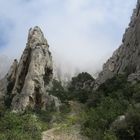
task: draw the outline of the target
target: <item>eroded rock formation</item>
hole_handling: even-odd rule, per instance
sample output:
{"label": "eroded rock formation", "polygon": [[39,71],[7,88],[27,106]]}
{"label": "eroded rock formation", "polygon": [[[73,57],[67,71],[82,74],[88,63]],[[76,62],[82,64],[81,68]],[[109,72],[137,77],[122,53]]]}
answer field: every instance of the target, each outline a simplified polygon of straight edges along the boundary
{"label": "eroded rock formation", "polygon": [[18,67],[18,63],[16,59],[15,59],[11,67],[10,68],[10,69],[7,74],[0,82],[0,107],[4,107],[5,105],[9,107],[11,103],[10,104],[11,100],[11,93],[15,83],[17,69]]}
{"label": "eroded rock formation", "polygon": [[[3,80],[0,83],[4,85],[1,86],[1,97],[5,97],[4,98],[5,103],[9,106],[11,106],[14,111],[22,111],[29,107],[30,108],[35,108],[39,109],[43,108],[46,109],[48,104],[51,104],[49,103],[50,99],[52,102],[53,98],[54,97],[48,95],[47,90],[50,86],[53,74],[53,69],[52,58],[51,54],[49,50],[49,46],[40,28],[39,27],[35,27],[35,28],[29,30],[28,40],[26,46],[26,47],[20,60],[19,63],[15,60],[10,70]],[[56,101],[56,98],[54,98],[54,101]]]}
{"label": "eroded rock formation", "polygon": [[[123,37],[121,46],[114,52],[112,57],[104,64],[103,69],[96,81],[97,84],[99,85],[104,82],[108,79],[113,77],[116,74],[121,74],[125,72],[126,73],[129,75],[133,73],[136,73],[140,71],[140,0],[138,0],[136,9],[134,9],[133,14],[131,18],[131,21],[128,28],[127,28],[125,33]],[[131,78],[132,80],[132,77]]]}

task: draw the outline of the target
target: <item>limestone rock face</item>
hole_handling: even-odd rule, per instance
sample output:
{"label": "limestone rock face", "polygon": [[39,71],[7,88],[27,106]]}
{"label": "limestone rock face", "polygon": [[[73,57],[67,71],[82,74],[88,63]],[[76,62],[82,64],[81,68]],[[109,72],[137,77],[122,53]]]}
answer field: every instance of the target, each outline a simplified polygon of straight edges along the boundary
{"label": "limestone rock face", "polygon": [[53,74],[53,69],[52,58],[51,54],[49,50],[49,46],[40,28],[39,27],[35,27],[35,28],[29,30],[28,41],[26,47],[20,60],[19,63],[16,60],[7,75],[4,79],[5,80],[7,84],[4,83],[5,86],[1,86],[4,87],[3,92],[1,89],[1,95],[5,95],[6,97],[6,94],[10,95],[11,102],[11,106],[14,111],[23,111],[27,108],[34,108],[41,109],[44,108],[45,110],[50,99],[50,97],[47,92],[47,89],[50,88],[52,78]]}
{"label": "limestone rock face", "polygon": [[131,19],[131,21],[128,28],[127,28],[122,40],[122,43],[118,49],[114,52],[112,57],[104,64],[103,69],[96,81],[97,84],[99,85],[103,83],[108,79],[112,78],[115,74],[121,74],[125,72],[126,73],[129,75],[130,74],[138,72],[140,69],[140,0],[138,0],[136,10],[135,8]]}
{"label": "limestone rock face", "polygon": [[18,61],[15,59],[11,67],[10,68],[10,69],[7,74],[0,82],[0,108],[2,105],[2,108],[5,104],[6,102],[6,105],[10,104],[6,101],[11,98],[11,97],[10,93],[12,92],[14,85],[15,82],[17,69],[18,65]]}
{"label": "limestone rock face", "polygon": [[140,71],[138,71],[138,72],[130,74],[128,77],[128,81],[132,83],[132,84],[136,84],[139,80],[140,82]]}

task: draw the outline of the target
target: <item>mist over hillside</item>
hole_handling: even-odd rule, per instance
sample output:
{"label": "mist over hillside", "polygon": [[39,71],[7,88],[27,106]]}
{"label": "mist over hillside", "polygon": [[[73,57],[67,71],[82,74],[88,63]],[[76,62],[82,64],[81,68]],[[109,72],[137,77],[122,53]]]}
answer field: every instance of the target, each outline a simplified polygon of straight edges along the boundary
{"label": "mist over hillside", "polygon": [[[136,3],[136,0],[127,0],[127,3],[123,3],[122,0],[107,0],[103,2],[102,0],[67,0],[63,1],[53,0],[43,0],[34,2],[33,0],[28,1],[26,0],[15,0],[12,2],[7,1],[9,0],[0,1],[1,8],[0,11],[0,31],[2,34],[0,37],[0,55],[4,55],[9,57],[10,61],[17,59],[19,60],[21,55],[23,52],[26,43],[25,41],[27,37],[28,31],[29,28],[38,25],[42,29],[44,33],[47,38],[49,46],[53,56],[53,61],[55,66],[59,69],[61,69],[62,73],[73,75],[78,72],[86,71],[93,75],[99,72],[102,68],[103,63],[111,56],[113,51],[121,44],[121,39],[125,29],[128,25],[130,18],[131,13],[132,15],[132,10]],[[121,20],[118,20],[118,17],[121,17]]]}
{"label": "mist over hillside", "polygon": [[4,55],[0,55],[0,79],[1,79],[5,76],[8,71],[11,64],[10,58],[9,60],[8,57]]}

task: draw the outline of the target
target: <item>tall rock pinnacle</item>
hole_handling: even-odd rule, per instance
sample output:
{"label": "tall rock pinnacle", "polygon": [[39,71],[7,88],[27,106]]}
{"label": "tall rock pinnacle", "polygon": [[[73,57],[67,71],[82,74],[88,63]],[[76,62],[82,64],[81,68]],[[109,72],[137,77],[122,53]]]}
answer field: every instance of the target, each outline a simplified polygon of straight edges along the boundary
{"label": "tall rock pinnacle", "polygon": [[[20,111],[24,110],[29,107],[30,108],[46,108],[49,96],[48,97],[47,91],[46,91],[49,86],[51,79],[52,81],[53,71],[52,57],[49,50],[49,46],[40,28],[38,27],[34,27],[34,28],[29,30],[28,41],[25,49],[18,64],[16,60],[15,61],[9,72],[2,81],[5,81],[6,84],[1,91],[1,95],[4,95],[5,103],[9,102],[10,105],[14,111]],[[9,79],[9,75],[11,75],[10,77]]]}
{"label": "tall rock pinnacle", "polygon": [[103,69],[96,81],[98,85],[104,82],[108,79],[113,77],[115,74],[119,74],[126,73],[129,75],[133,73],[136,73],[140,71],[140,0],[138,0],[137,3],[136,9],[134,9],[133,14],[131,18],[131,21],[128,28],[127,28],[125,33],[123,37],[121,46],[114,52],[112,57],[104,64]]}

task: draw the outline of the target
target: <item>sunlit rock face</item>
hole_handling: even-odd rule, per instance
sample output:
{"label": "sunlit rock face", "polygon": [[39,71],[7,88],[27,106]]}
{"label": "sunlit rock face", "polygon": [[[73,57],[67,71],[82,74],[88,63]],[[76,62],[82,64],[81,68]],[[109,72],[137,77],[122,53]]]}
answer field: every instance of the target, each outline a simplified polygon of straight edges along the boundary
{"label": "sunlit rock face", "polygon": [[134,8],[133,14],[131,18],[131,21],[128,28],[126,30],[122,40],[122,43],[119,48],[115,51],[110,59],[104,64],[102,72],[99,75],[96,81],[97,85],[101,85],[100,84],[105,82],[108,79],[112,78],[115,74],[119,74],[126,73],[129,75],[129,74],[136,73],[139,71],[140,71],[140,0],[138,0],[137,5],[135,10]]}
{"label": "sunlit rock face", "polygon": [[[27,108],[44,109],[46,109],[48,104],[50,100],[53,101],[53,98],[48,95],[47,90],[50,86],[51,81],[53,76],[53,69],[52,58],[51,54],[49,50],[49,46],[40,28],[39,27],[35,27],[35,28],[29,30],[28,40],[24,51],[19,62],[19,63],[15,60],[10,70],[3,80],[4,82],[3,90],[1,90],[1,94],[3,98],[4,95],[5,104],[6,102],[13,110],[14,111],[23,111]],[[54,101],[56,101],[56,97],[55,99]],[[8,98],[5,97],[7,96]]]}

